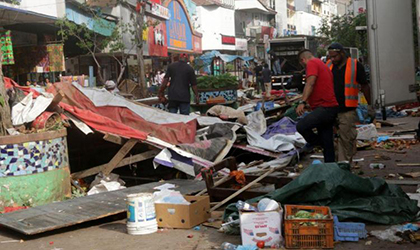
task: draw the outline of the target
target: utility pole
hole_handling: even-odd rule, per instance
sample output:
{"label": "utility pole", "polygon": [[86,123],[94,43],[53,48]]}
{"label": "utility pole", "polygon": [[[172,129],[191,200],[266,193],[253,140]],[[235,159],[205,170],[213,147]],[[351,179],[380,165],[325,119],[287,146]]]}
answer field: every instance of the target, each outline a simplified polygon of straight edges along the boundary
{"label": "utility pole", "polygon": [[3,54],[1,50],[0,51],[0,136],[3,136],[8,135],[7,129],[12,128],[11,115],[10,107],[9,104],[9,100],[3,77],[2,68]]}
{"label": "utility pole", "polygon": [[141,97],[145,98],[147,95],[147,89],[146,84],[145,73],[143,53],[143,29],[145,24],[144,20],[145,12],[145,8],[146,2],[143,0],[137,0],[136,13],[136,37],[137,43],[136,52],[137,56],[138,76],[138,80],[139,86],[141,90]]}

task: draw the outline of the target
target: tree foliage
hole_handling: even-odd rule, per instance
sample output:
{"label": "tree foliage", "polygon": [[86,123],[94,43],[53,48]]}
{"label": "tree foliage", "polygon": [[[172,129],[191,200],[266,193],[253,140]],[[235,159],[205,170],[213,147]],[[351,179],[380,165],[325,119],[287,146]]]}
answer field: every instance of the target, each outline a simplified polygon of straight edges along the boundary
{"label": "tree foliage", "polygon": [[318,34],[321,38],[324,48],[334,42],[342,43],[341,44],[346,47],[355,47],[359,49],[362,55],[366,56],[367,46],[367,35],[365,32],[359,33],[356,29],[357,26],[367,26],[366,14],[363,13],[355,16],[348,14],[341,16],[336,16],[331,19],[331,22],[327,19],[323,19]]}
{"label": "tree foliage", "polygon": [[[64,41],[69,39],[69,37],[76,38],[77,42],[76,44],[81,50],[86,51],[91,55],[97,67],[97,72],[98,80],[102,83],[105,81],[101,70],[101,66],[98,60],[96,53],[102,52],[109,44],[114,43],[115,48],[120,47],[121,40],[117,40],[121,37],[114,35],[119,32],[118,26],[111,22],[108,22],[103,19],[101,12],[97,9],[93,9],[88,6],[83,5],[81,8],[85,11],[89,12],[91,18],[89,23],[76,24],[66,17],[57,20],[56,25],[60,27],[58,34]],[[93,31],[92,27],[99,29],[112,30],[112,35],[107,37],[99,34]]]}

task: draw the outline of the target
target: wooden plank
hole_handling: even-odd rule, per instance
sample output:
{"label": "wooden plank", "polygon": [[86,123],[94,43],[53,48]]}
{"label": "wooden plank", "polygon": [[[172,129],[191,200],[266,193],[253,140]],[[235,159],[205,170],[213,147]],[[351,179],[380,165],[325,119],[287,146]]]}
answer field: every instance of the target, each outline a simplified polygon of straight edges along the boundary
{"label": "wooden plank", "polygon": [[[133,156],[127,157],[120,161],[114,168],[114,169],[138,162],[146,160],[154,157],[161,151],[156,149],[154,150],[146,151],[146,152],[138,154]],[[74,173],[71,175],[72,179],[79,179],[98,174],[103,169],[108,165],[108,163],[102,165],[85,170]]]}
{"label": "wooden plank", "polygon": [[2,136],[0,138],[0,145],[12,144],[16,144],[21,143],[33,141],[44,141],[67,136],[67,132],[66,129],[62,129],[62,130],[46,132],[30,134],[22,134],[18,135]]}
{"label": "wooden plank", "polygon": [[420,172],[412,172],[410,173],[398,173],[402,176],[407,177],[416,178],[420,177]]}
{"label": "wooden plank", "polygon": [[245,191],[250,188],[255,184],[266,177],[270,174],[277,170],[276,168],[272,168],[264,174],[259,177],[253,181],[249,183],[245,186],[233,194],[228,197],[212,208],[211,207],[210,212],[212,212],[216,210],[228,202],[232,199],[236,197]]}
{"label": "wooden plank", "polygon": [[57,94],[54,97],[52,102],[51,103],[47,108],[47,110],[52,111],[56,111],[58,107],[58,109],[59,109],[58,105],[64,97],[65,95],[63,91],[61,90],[59,90]]}
{"label": "wooden plank", "polygon": [[202,190],[205,186],[204,182],[189,180],[176,179],[165,182],[157,182],[145,184],[115,191],[102,193],[49,204],[26,209],[4,214],[0,214],[0,224],[6,227],[26,235],[33,235],[90,221],[126,212],[126,195],[143,192],[154,192],[153,188],[167,183],[176,184],[175,190],[179,191],[183,194],[190,194]]}
{"label": "wooden plank", "polygon": [[420,185],[420,181],[416,180],[386,180],[386,181],[388,184],[403,185],[415,186]]}
{"label": "wooden plank", "polygon": [[[219,180],[214,183],[214,185],[215,187],[223,183],[232,177],[228,175],[226,176],[225,176]],[[196,196],[200,196],[206,193],[207,192],[207,188],[204,189],[195,195]]]}
{"label": "wooden plank", "polygon": [[132,148],[136,145],[138,141],[135,139],[131,139],[127,141],[123,146],[116,154],[111,160],[102,170],[102,171],[105,176],[108,176],[112,171],[123,159]]}
{"label": "wooden plank", "polygon": [[121,137],[117,135],[106,133],[104,137],[102,138],[105,140],[119,145],[123,145],[127,140],[126,139]]}
{"label": "wooden plank", "polygon": [[420,163],[400,163],[396,164],[397,166],[402,167],[420,167]]}

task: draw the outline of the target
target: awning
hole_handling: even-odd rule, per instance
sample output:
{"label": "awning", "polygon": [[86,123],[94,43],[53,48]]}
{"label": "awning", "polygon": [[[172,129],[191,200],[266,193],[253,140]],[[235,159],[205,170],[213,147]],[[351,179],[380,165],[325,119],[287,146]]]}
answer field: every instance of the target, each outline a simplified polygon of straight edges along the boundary
{"label": "awning", "polygon": [[56,22],[57,18],[53,16],[50,16],[31,11],[0,5],[0,22],[2,26],[17,24],[24,23],[34,23],[53,24]]}
{"label": "awning", "polygon": [[84,24],[91,30],[95,32],[104,36],[111,36],[112,33],[116,25],[115,23],[102,19],[96,20],[89,16],[83,13],[79,10],[75,8],[70,8],[72,7],[68,6],[66,8],[66,17],[71,21],[79,25]]}

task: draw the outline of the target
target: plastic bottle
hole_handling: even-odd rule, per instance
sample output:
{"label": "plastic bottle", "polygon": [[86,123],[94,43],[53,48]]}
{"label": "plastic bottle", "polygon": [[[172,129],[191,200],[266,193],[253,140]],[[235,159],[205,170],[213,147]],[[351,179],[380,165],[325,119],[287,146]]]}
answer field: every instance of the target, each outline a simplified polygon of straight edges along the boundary
{"label": "plastic bottle", "polygon": [[251,211],[259,211],[255,207],[243,201],[239,200],[236,204],[236,208],[240,211],[240,210]]}
{"label": "plastic bottle", "polygon": [[371,169],[384,169],[385,167],[386,166],[382,163],[371,163],[370,166]]}
{"label": "plastic bottle", "polygon": [[223,250],[236,250],[237,248],[237,246],[233,244],[227,242],[223,242],[225,243],[222,243],[221,248]]}

